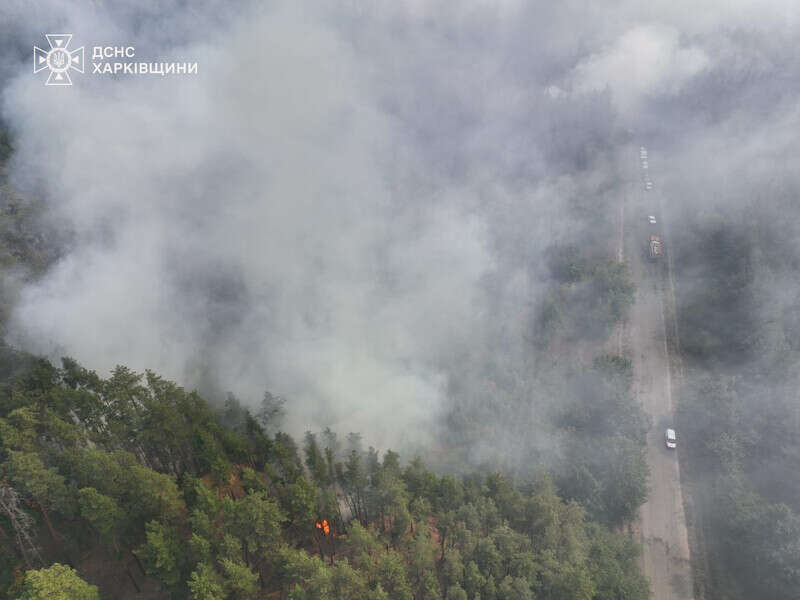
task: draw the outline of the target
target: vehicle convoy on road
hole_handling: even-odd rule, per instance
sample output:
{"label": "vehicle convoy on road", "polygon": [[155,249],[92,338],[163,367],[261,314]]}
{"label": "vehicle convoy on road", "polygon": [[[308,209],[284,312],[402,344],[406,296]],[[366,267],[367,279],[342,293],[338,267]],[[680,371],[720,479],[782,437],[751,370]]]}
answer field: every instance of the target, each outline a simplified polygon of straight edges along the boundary
{"label": "vehicle convoy on road", "polygon": [[649,242],[649,258],[652,260],[656,260],[661,257],[663,252],[662,245],[661,241],[659,236],[651,234]]}
{"label": "vehicle convoy on road", "polygon": [[637,251],[628,253],[632,279],[636,284],[635,300],[623,328],[621,348],[629,349],[633,376],[632,387],[651,423],[659,424],[647,433],[646,458],[650,474],[648,498],[640,509],[635,529],[642,547],[641,564],[650,583],[652,600],[685,600],[704,597],[694,594],[694,582],[680,471],[674,410],[681,383],[679,370],[672,370],[678,359],[667,335],[670,313],[675,305],[671,281],[670,267],[663,244],[664,227],[669,219],[662,193],[650,192],[652,180],[644,177],[644,189],[637,188],[644,171],[637,159],[628,169],[631,194],[621,195],[623,204],[622,219],[627,215],[636,215],[636,226],[625,228],[623,242]]}

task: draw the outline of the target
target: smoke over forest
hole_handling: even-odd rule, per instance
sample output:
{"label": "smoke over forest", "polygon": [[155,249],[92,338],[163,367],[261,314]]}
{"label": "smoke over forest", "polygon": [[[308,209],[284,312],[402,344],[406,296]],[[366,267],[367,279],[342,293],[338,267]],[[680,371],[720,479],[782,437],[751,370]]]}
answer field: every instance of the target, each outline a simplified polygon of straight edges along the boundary
{"label": "smoke over forest", "polygon": [[[6,46],[23,53],[28,32],[63,28],[82,40],[135,45],[140,55],[193,58],[202,66],[197,77],[177,81],[166,78],[91,78],[57,98],[39,93],[40,82],[6,65],[3,115],[18,138],[9,173],[16,186],[46,199],[49,220],[70,239],[47,275],[23,288],[12,317],[11,338],[32,350],[56,356],[66,353],[104,372],[121,361],[138,369],[153,368],[190,385],[233,392],[245,402],[257,402],[266,388],[288,399],[293,429],[330,426],[362,431],[372,439],[395,443],[424,440],[446,403],[448,381],[471,376],[458,370],[467,359],[473,372],[501,361],[524,362],[531,336],[529,314],[545,292],[544,250],[557,241],[579,239],[602,244],[603,201],[596,189],[613,184],[617,148],[633,136],[658,134],[660,143],[691,152],[690,164],[704,166],[702,202],[719,193],[731,161],[697,160],[697,155],[728,149],[736,128],[753,134],[747,120],[770,110],[769,127],[791,131],[779,96],[792,94],[786,85],[772,91],[759,83],[779,61],[794,61],[789,45],[780,43],[789,4],[759,31],[747,22],[757,4],[744,2],[724,15],[710,9],[690,26],[677,5],[588,9],[577,23],[570,2],[556,7],[477,4],[388,3],[355,10],[342,2],[313,9],[281,4],[228,7],[198,6],[37,3],[37,8],[9,7],[17,31],[7,33]],[[732,42],[738,35],[760,48],[757,58]],[[735,89],[751,106],[730,99],[730,82],[740,80]],[[751,139],[737,153],[757,150],[758,143]]]}
{"label": "smoke over forest", "polygon": [[[605,524],[629,523],[648,494],[647,434],[664,428],[643,411],[637,368],[623,333],[644,286],[622,240],[647,214],[622,214],[647,163],[662,207],[671,299],[660,309],[680,386],[675,402],[684,482],[691,482],[692,552],[709,552],[706,566],[694,569],[695,591],[715,589],[726,597],[791,597],[800,529],[800,480],[795,473],[800,431],[799,173],[800,61],[796,50],[800,13],[792,0],[708,2],[453,1],[351,2],[163,2],[12,0],[0,7],[0,210],[16,224],[2,226],[2,329],[6,344],[57,362],[66,356],[106,378],[117,365],[156,372],[204,395],[217,408],[259,410],[264,399],[282,398],[285,420],[274,426],[298,437],[309,431],[359,432],[367,445],[424,454],[437,469],[463,474],[476,467],[500,468],[530,484],[549,468],[559,494]],[[71,87],[44,88],[42,74],[31,74],[31,46],[55,30],[73,33],[73,46],[85,45],[87,67]],[[181,77],[93,75],[90,60],[93,46],[133,46],[137,61],[196,61],[199,72]],[[736,555],[738,539],[751,540],[751,551]],[[749,574],[726,583],[728,570]]]}

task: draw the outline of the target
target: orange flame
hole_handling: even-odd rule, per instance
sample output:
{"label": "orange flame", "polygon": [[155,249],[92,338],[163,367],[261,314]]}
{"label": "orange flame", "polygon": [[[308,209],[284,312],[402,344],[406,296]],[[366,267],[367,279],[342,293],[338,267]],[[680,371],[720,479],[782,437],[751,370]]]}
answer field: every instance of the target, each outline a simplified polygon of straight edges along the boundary
{"label": "orange flame", "polygon": [[322,531],[325,536],[330,535],[330,525],[326,519],[316,521],[315,525],[317,529]]}

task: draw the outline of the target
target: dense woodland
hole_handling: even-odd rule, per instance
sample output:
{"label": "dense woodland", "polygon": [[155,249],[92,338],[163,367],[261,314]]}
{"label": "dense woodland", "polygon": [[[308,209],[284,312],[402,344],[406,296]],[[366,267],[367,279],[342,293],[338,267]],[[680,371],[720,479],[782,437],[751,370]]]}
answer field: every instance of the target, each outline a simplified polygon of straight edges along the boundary
{"label": "dense woodland", "polygon": [[[552,474],[562,498],[578,501],[593,518],[614,527],[631,521],[647,495],[648,468],[644,454],[645,436],[651,424],[631,390],[633,371],[628,358],[607,353],[609,336],[616,324],[625,319],[635,296],[628,266],[605,257],[602,243],[578,244],[578,240],[601,235],[614,228],[600,216],[591,213],[595,224],[591,232],[577,231],[573,239],[550,247],[540,277],[543,297],[531,313],[524,336],[525,353],[503,353],[502,344],[513,345],[516,341],[501,337],[494,360],[485,365],[460,355],[463,365],[449,383],[449,402],[444,420],[447,460],[435,459],[451,472],[499,468],[521,482],[533,482],[544,467]],[[602,212],[603,203],[594,198],[576,206],[576,220],[588,210]]]}
{"label": "dense woodland", "polygon": [[[216,599],[229,598],[364,599],[642,599],[648,597],[648,586],[636,567],[637,549],[627,538],[588,518],[581,505],[561,499],[547,474],[522,489],[500,473],[459,478],[435,475],[418,459],[404,463],[395,452],[362,448],[358,434],[342,440],[330,431],[307,435],[300,445],[283,433],[269,434],[281,413],[281,402],[267,394],[261,410],[251,413],[233,398],[217,413],[200,397],[152,373],[140,375],[120,366],[107,380],[67,359],[60,368],[4,348],[0,400],[0,537],[0,586],[13,598],[117,598],[132,597]],[[52,596],[53,587],[74,592]]]}
{"label": "dense woodland", "polygon": [[552,282],[549,293],[538,309],[533,339],[538,348],[545,348],[559,332],[570,343],[581,339],[598,340],[605,339],[613,326],[625,317],[633,301],[635,288],[630,280],[627,265],[604,257],[586,257],[577,244],[552,245],[547,252],[548,273]]}
{"label": "dense woodland", "polygon": [[798,317],[797,277],[800,270],[793,222],[782,217],[795,212],[791,202],[781,207],[773,204],[734,212],[685,213],[682,218],[692,226],[679,233],[673,244],[677,278],[680,339],[688,379],[677,417],[708,558],[708,573],[701,565],[698,578],[713,598],[742,599],[754,598],[796,599],[800,587],[800,474],[797,467],[800,456],[800,405],[797,394],[800,359],[800,321]]}
{"label": "dense woodland", "polygon": [[[652,581],[695,600],[800,600],[800,173],[797,169],[800,81],[798,2],[424,2],[379,3],[38,1],[0,2],[0,595],[11,600],[645,600],[651,596],[634,531],[636,515],[648,496],[647,432],[679,466],[681,480],[658,511],[683,495],[694,591],[686,590],[685,563],[668,540],[640,531],[660,566],[662,549],[682,574]],[[630,348],[665,329],[672,419],[652,424],[636,393],[661,387],[662,369],[633,374]],[[651,213],[665,252],[635,283],[619,249]],[[653,286],[662,312],[625,327],[637,285]],[[404,448],[392,448],[373,431],[391,423]],[[116,65],[111,77],[82,68],[88,58]],[[667,422],[677,430],[677,452],[662,447]]]}
{"label": "dense woodland", "polygon": [[[638,547],[619,532],[647,496],[647,467],[643,452],[647,421],[631,391],[631,365],[624,357],[600,354],[589,366],[572,361],[557,367],[543,359],[556,346],[583,341],[598,347],[628,310],[634,294],[626,267],[600,257],[582,255],[574,244],[552,248],[546,276],[551,286],[546,302],[532,320],[530,349],[525,364],[499,363],[476,382],[466,377],[450,389],[451,404],[442,441],[432,454],[437,470],[430,470],[418,459],[364,447],[357,433],[342,437],[327,429],[297,441],[280,431],[281,415],[292,406],[267,393],[258,409],[248,409],[234,397],[212,403],[152,373],[138,374],[120,366],[107,380],[66,358],[60,367],[3,346],[0,356],[0,525],[0,587],[11,598],[81,598],[238,598],[509,599],[645,599],[650,591],[637,566]],[[6,306],[14,302],[15,280],[37,277],[57,255],[60,242],[37,217],[41,207],[3,186],[1,258],[6,272],[2,289]],[[478,462],[469,451],[479,444],[497,444],[503,451]],[[511,432],[517,446],[502,447]],[[482,392],[491,388],[491,407]]]}

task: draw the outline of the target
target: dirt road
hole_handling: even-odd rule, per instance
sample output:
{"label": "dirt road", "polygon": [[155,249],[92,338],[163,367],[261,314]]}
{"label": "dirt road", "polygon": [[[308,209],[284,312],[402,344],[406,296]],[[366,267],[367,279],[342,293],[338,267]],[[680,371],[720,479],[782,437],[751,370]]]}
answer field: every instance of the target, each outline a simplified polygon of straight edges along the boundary
{"label": "dirt road", "polygon": [[[647,241],[651,233],[663,236],[665,253],[670,253],[669,240],[664,234],[662,200],[657,187],[646,192],[642,182],[638,147],[623,157],[629,163],[623,170],[630,175],[620,211],[623,243],[622,254],[630,264],[632,278],[637,287],[636,300],[622,334],[625,353],[633,360],[634,390],[653,423],[647,438],[647,457],[650,468],[650,495],[640,510],[636,531],[643,546],[643,568],[651,583],[654,600],[693,598],[689,545],[680,478],[680,468],[676,451],[667,449],[665,445],[665,428],[673,426],[674,381],[666,335],[665,312],[665,294],[670,293],[667,257],[654,264],[647,259]],[[655,215],[659,224],[649,225],[647,215]]]}

